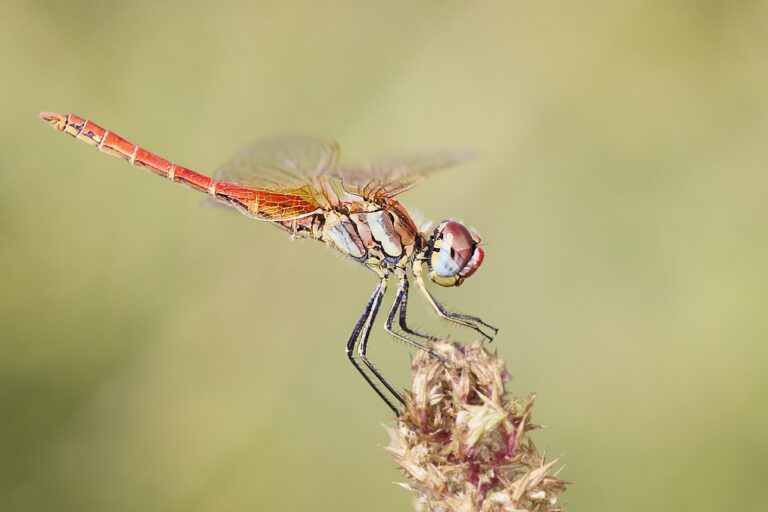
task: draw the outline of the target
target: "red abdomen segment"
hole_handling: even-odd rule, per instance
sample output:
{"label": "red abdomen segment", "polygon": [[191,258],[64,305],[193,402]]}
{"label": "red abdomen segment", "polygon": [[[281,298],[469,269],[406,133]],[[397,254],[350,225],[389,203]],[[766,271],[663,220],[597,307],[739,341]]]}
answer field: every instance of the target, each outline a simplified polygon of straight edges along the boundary
{"label": "red abdomen segment", "polygon": [[285,220],[305,216],[318,211],[318,204],[298,191],[283,192],[262,190],[231,183],[220,182],[187,168],[173,163],[87,120],[72,114],[63,114],[44,112],[39,116],[59,131],[67,133],[77,139],[97,147],[101,151],[119,157],[138,167],[143,168],[170,180],[209,194],[221,201],[236,207],[248,215],[265,220]]}

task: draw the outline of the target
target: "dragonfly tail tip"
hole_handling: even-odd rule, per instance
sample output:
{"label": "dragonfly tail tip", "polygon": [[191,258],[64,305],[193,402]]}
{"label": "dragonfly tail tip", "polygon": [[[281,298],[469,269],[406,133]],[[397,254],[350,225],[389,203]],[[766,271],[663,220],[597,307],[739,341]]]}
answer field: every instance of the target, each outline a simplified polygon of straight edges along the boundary
{"label": "dragonfly tail tip", "polygon": [[62,114],[50,112],[40,112],[38,115],[40,119],[41,119],[47,122],[55,128],[59,130],[63,130],[65,126],[67,117],[65,114]]}

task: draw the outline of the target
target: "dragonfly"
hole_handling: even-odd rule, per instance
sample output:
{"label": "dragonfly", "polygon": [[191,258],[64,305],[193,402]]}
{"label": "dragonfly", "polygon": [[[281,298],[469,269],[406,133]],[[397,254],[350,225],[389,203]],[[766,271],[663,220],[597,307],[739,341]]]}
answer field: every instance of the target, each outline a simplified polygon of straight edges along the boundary
{"label": "dragonfly", "polygon": [[367,354],[370,333],[383,301],[391,275],[398,281],[395,296],[384,323],[386,332],[397,339],[441,359],[429,346],[436,338],[409,327],[407,320],[410,274],[418,289],[439,317],[474,330],[490,342],[499,330],[476,316],[448,311],[425,286],[424,267],[430,280],[443,287],[459,286],[477,271],[485,258],[480,236],[457,220],[444,220],[430,233],[422,233],[406,209],[395,197],[423,181],[434,172],[462,163],[469,156],[463,151],[445,151],[355,165],[340,164],[338,145],[333,140],[303,136],[276,137],[247,145],[209,177],[165,159],[86,119],[73,114],[42,112],[39,117],[56,129],[138,167],[208,195],[211,200],[233,208],[251,218],[267,222],[289,233],[292,238],[306,238],[321,241],[375,273],[379,281],[346,343],[346,355],[368,384],[396,415],[404,399],[371,362]]}

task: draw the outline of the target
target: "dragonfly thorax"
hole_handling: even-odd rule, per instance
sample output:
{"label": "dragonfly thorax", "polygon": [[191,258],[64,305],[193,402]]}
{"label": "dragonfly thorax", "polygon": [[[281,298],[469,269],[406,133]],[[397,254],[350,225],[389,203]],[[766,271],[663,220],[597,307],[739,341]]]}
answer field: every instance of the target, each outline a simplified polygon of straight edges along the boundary
{"label": "dragonfly thorax", "polygon": [[333,209],[321,212],[306,218],[282,222],[283,226],[297,236],[304,236],[320,240],[347,256],[374,269],[391,270],[398,268],[406,268],[421,248],[422,237],[407,211],[397,201],[391,200],[384,204],[368,203],[344,203]]}

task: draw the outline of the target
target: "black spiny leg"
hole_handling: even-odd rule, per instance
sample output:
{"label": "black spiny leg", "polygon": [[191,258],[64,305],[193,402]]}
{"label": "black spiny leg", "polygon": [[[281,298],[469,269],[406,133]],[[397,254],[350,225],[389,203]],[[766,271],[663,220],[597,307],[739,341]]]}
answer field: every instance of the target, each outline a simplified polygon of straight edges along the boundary
{"label": "black spiny leg", "polygon": [[399,322],[399,326],[405,333],[431,341],[435,340],[438,338],[415,331],[407,326],[407,307],[409,292],[409,285],[407,278],[403,277],[401,284],[403,288],[402,299],[400,303]]}
{"label": "black spiny leg", "polygon": [[[414,272],[417,285],[431,306],[440,317],[458,324],[471,328],[486,338],[490,342],[498,331],[498,329],[485,322],[478,317],[450,312],[443,307],[428,291],[420,274]],[[486,333],[481,327],[485,327],[493,331],[493,335]]]}
{"label": "black spiny leg", "polygon": [[355,348],[362,333],[363,338],[359,345],[359,352],[363,361],[367,368],[371,370],[376,377],[393,395],[399,402],[403,403],[402,399],[387,382],[368,360],[365,354],[365,348],[372,323],[381,304],[386,287],[386,280],[382,279],[365,307],[362,315],[356,325],[348,341],[346,350],[349,360],[370,386],[377,394],[396,415],[399,415],[399,411],[392,402],[378,386],[377,387],[371,378],[359,364],[354,355]]}
{"label": "black spiny leg", "polygon": [[[363,327],[360,341],[358,345],[358,354],[363,362],[366,366],[386,389],[403,405],[404,401],[402,398],[367,358],[367,344],[372,326],[374,322],[381,304],[387,284],[387,279],[385,276],[380,282],[379,288],[380,290],[379,294],[374,297],[374,302],[369,316],[369,320]],[[393,408],[396,414],[398,411]]]}
{"label": "black spiny leg", "polygon": [[405,324],[405,306],[407,302],[408,286],[408,280],[403,276],[400,281],[395,299],[385,324],[385,329],[390,335],[419,349],[427,352],[432,356],[442,361],[446,360],[442,356],[436,353],[429,347],[418,341],[396,331],[392,327],[395,315],[400,309],[400,326],[406,333],[422,337],[431,340],[435,338],[415,332],[407,328]]}

